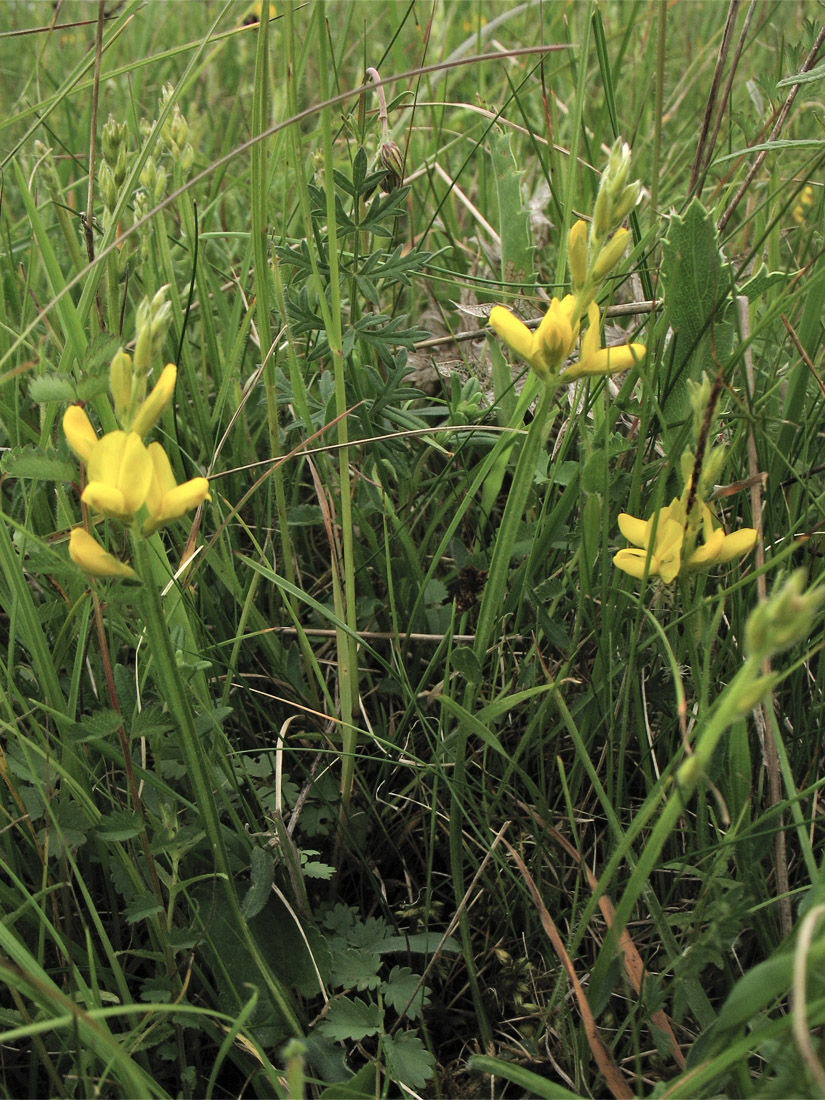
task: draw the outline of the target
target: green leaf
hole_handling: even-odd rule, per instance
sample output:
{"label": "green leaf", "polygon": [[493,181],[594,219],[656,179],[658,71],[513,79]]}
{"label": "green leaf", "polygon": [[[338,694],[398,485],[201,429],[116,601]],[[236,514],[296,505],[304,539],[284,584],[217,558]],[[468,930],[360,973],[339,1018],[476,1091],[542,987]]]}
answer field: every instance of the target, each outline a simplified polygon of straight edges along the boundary
{"label": "green leaf", "polygon": [[503,283],[511,290],[531,291],[535,286],[534,248],[532,241],[528,212],[525,207],[521,193],[522,172],[519,168],[512,150],[510,132],[495,127],[488,133],[488,138],[496,183],[499,208],[499,232],[501,240],[501,273]]}
{"label": "green leaf", "polygon": [[729,360],[733,339],[733,327],[728,319],[731,281],[719,249],[714,218],[695,198],[683,216],[673,216],[663,250],[661,274],[671,335],[670,342],[665,350],[661,380],[665,427],[677,427],[691,416],[687,387],[688,378],[699,379],[702,369],[712,376],[716,371],[716,364]]}
{"label": "green leaf", "polygon": [[434,1065],[432,1056],[416,1033],[408,1031],[399,1033],[393,1036],[382,1035],[381,1044],[387,1070],[392,1080],[415,1090],[421,1089],[433,1075]]}
{"label": "green leaf", "polygon": [[40,449],[33,447],[13,448],[4,454],[0,467],[4,475],[21,478],[29,478],[38,480],[68,482],[78,477],[78,469],[75,463],[44,453]]}
{"label": "green leaf", "polygon": [[114,734],[122,724],[122,717],[115,710],[106,708],[89,715],[85,716],[71,728],[70,735],[72,741],[78,743],[100,738],[107,738]]}
{"label": "green leaf", "polygon": [[331,1039],[342,1041],[346,1040],[359,1041],[378,1032],[382,1017],[381,1011],[378,1005],[365,1002],[359,998],[341,997],[331,1001],[326,1017],[318,1026],[319,1031]]}
{"label": "green leaf", "polygon": [[251,885],[241,903],[241,912],[246,919],[250,919],[260,913],[266,904],[273,884],[275,862],[271,853],[257,846],[252,848],[250,868],[251,872]]}
{"label": "green leaf", "polygon": [[367,1063],[352,1077],[346,1081],[333,1084],[323,1090],[320,1095],[320,1100],[374,1100],[376,1093],[376,1087],[377,1067],[371,1063]]}
{"label": "green leaf", "polygon": [[421,976],[412,972],[411,968],[400,966],[394,966],[382,987],[382,991],[385,1002],[400,1014],[406,1007],[406,1016],[410,1019],[415,1019],[421,1012],[425,1004],[429,1003],[429,997],[424,986],[421,982]]}
{"label": "green leaf", "polygon": [[114,842],[121,842],[131,839],[139,834],[141,830],[141,824],[139,816],[131,811],[116,811],[104,817],[95,828],[96,835],[105,841]]}
{"label": "green leaf", "polygon": [[427,955],[434,954],[439,947],[442,953],[458,954],[461,950],[460,943],[450,936],[441,944],[442,934],[434,932],[424,932],[406,936],[398,935],[389,937],[375,947],[376,951],[382,954],[398,952]]}
{"label": "green leaf", "polygon": [[486,1073],[500,1077],[515,1084],[525,1095],[545,1100],[579,1100],[579,1095],[520,1066],[487,1055],[472,1055],[468,1061],[468,1070]]}
{"label": "green leaf", "polygon": [[50,373],[32,378],[29,387],[29,395],[32,400],[39,403],[57,402],[66,403],[73,403],[76,399],[76,392],[75,387],[71,379],[64,375]]}
{"label": "green leaf", "polygon": [[459,646],[451,653],[451,662],[454,668],[460,672],[469,683],[481,683],[483,674],[480,663],[470,647],[466,646]]}
{"label": "green leaf", "polygon": [[124,915],[129,923],[136,923],[162,912],[163,908],[159,902],[155,894],[147,891],[134,898],[123,910]]}

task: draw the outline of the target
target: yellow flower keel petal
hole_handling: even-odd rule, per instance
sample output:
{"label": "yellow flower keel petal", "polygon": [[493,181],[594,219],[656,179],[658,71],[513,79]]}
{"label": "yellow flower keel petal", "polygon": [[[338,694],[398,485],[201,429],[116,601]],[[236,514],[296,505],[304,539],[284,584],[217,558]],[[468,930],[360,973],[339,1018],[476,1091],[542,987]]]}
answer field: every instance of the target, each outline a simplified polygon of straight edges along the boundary
{"label": "yellow flower keel petal", "polygon": [[109,553],[83,528],[76,528],[71,531],[69,542],[69,553],[72,560],[82,570],[89,575],[104,577],[117,577],[125,579],[136,579],[136,573],[132,568]]}

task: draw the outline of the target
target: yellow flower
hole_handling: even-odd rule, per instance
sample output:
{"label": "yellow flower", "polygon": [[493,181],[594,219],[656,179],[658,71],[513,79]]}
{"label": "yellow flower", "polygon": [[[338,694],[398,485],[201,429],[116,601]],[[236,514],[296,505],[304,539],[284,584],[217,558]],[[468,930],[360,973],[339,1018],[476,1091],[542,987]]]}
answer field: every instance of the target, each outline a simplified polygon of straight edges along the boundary
{"label": "yellow flower", "polygon": [[800,193],[797,201],[791,212],[791,216],[794,222],[798,225],[802,225],[805,221],[808,214],[814,203],[814,194],[813,189],[810,185],[806,185]]}
{"label": "yellow flower", "polygon": [[63,430],[70,448],[83,463],[87,463],[92,450],[98,441],[96,433],[83,408],[79,405],[72,405],[67,408],[63,418]]}
{"label": "yellow flower", "polygon": [[621,549],[614,557],[614,564],[620,569],[639,579],[643,578],[649,558],[648,576],[660,576],[664,584],[671,584],[681,571],[690,572],[707,568],[714,564],[727,562],[750,553],[756,543],[757,531],[744,528],[727,536],[721,527],[715,527],[712,513],[706,502],[696,502],[701,511],[703,544],[689,551],[685,561],[683,555],[687,524],[686,509],[678,497],[669,504],[648,520],[644,521],[623,513],[618,516],[619,530],[636,548]]}
{"label": "yellow flower", "polygon": [[71,533],[69,543],[69,553],[71,558],[85,573],[97,576],[136,579],[136,574],[130,567],[109,553],[83,528],[74,528]]}
{"label": "yellow flower", "polygon": [[152,429],[170,402],[174,393],[177,372],[177,368],[172,364],[168,364],[164,369],[152,390],[138,409],[130,426],[130,431],[135,433],[142,438]]}
{"label": "yellow flower", "polygon": [[149,535],[162,526],[180,517],[206,500],[211,500],[208,480],[204,477],[197,477],[180,485],[176,484],[170,461],[163,447],[155,441],[147,448],[152,468],[151,482],[146,498],[146,502],[150,515],[143,525],[143,534]]}
{"label": "yellow flower", "polygon": [[151,484],[153,473],[152,461],[139,435],[133,432],[114,431],[106,434],[93,447],[86,462],[88,482],[81,498],[83,502],[105,515],[127,524],[132,522],[145,500]]}
{"label": "yellow flower", "polygon": [[561,381],[572,382],[582,377],[605,375],[630,369],[646,355],[646,347],[640,344],[620,345],[602,349],[600,341],[600,315],[598,305],[592,301],[588,308],[588,327],[582,339],[581,356],[578,362],[572,364],[562,372]]}
{"label": "yellow flower", "polygon": [[534,333],[507,309],[496,305],[490,313],[490,324],[496,332],[514,352],[527,361],[531,367],[544,382],[549,382],[558,375],[565,360],[573,352],[579,331],[579,320],[573,317],[576,301],[573,295],[568,295],[561,301],[553,298],[544,317]]}

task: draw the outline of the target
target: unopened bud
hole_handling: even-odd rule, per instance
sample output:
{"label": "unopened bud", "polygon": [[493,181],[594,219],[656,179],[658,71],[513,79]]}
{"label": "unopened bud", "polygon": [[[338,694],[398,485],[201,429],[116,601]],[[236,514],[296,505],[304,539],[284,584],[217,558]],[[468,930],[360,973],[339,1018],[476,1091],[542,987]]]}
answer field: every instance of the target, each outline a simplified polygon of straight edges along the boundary
{"label": "unopened bud", "polygon": [[113,357],[110,367],[110,389],[119,420],[128,413],[131,401],[132,391],[132,362],[130,356],[121,348]]}
{"label": "unopened bud", "polygon": [[100,193],[107,211],[111,213],[117,205],[118,197],[118,188],[115,182],[114,176],[109,165],[105,160],[100,163],[98,174],[98,181]]}
{"label": "unopened bud", "polygon": [[192,167],[195,157],[195,152],[193,146],[187,142],[181,151],[180,158],[180,166],[184,175],[188,175]]}
{"label": "unopened bud", "polygon": [[404,171],[404,159],[400,149],[393,140],[383,142],[380,148],[379,156],[382,166],[386,169],[387,175],[384,181],[384,188],[388,193],[403,185]]}
{"label": "unopened bud", "polygon": [[113,170],[123,149],[124,155],[128,132],[128,127],[126,123],[118,123],[111,114],[102,130],[101,137],[101,147],[105,160]]}
{"label": "unopened bud", "polygon": [[745,631],[745,644],[750,655],[764,659],[799,642],[809,634],[815,618],[821,606],[825,601],[825,585],[805,591],[805,571],[800,569],[790,575],[781,588],[777,586],[770,597],[758,605],[747,620]]}
{"label": "unopened bud", "polygon": [[587,224],[580,218],[571,228],[568,239],[568,261],[573,289],[575,293],[583,287],[587,276]]}
{"label": "unopened bud", "polygon": [[630,230],[619,228],[608,242],[603,246],[598,255],[593,266],[592,278],[595,283],[601,283],[624,255]]}
{"label": "unopened bud", "polygon": [[158,357],[171,320],[171,304],[165,300],[167,286],[163,286],[150,302],[146,297],[138,305],[136,324],[136,342],[134,356],[134,370],[140,376],[144,378],[154,360]]}

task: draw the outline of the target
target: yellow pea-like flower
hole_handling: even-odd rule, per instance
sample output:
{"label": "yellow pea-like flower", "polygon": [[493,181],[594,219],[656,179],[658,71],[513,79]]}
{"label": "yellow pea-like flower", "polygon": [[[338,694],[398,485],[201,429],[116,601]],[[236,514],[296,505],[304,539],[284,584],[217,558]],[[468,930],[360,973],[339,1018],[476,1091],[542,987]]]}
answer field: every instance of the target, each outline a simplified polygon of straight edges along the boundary
{"label": "yellow pea-like flower", "polygon": [[103,436],[92,449],[87,462],[87,474],[88,482],[81,498],[84,503],[107,516],[127,524],[131,523],[145,501],[152,479],[153,471],[151,459],[139,435],[134,432],[113,431]]}
{"label": "yellow pea-like flower", "polygon": [[152,468],[152,476],[146,499],[149,517],[144,523],[142,528],[144,535],[149,535],[162,526],[180,517],[206,500],[211,500],[208,478],[197,477],[179,485],[176,483],[169,459],[163,447],[155,441],[147,448]]}

